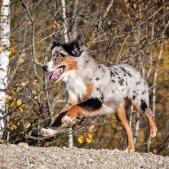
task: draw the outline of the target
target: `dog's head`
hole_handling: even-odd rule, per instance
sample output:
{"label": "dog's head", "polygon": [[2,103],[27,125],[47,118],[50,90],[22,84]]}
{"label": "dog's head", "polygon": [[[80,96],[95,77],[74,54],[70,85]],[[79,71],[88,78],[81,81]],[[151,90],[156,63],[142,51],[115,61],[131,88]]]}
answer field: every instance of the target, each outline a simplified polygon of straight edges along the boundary
{"label": "dog's head", "polygon": [[84,51],[85,49],[81,36],[78,36],[75,40],[69,43],[60,44],[59,42],[54,41],[52,46],[51,49],[51,58],[49,62],[45,65],[43,66],[43,70],[49,72],[48,78],[49,80],[51,79],[55,81],[58,81],[63,79],[70,73],[77,70],[77,58],[79,58]]}

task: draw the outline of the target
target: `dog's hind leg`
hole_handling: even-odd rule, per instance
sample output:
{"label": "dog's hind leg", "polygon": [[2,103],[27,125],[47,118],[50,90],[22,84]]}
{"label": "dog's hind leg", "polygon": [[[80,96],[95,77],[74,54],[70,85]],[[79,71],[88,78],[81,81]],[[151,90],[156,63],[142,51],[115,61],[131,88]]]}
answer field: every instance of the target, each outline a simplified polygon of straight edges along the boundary
{"label": "dog's hind leg", "polygon": [[132,104],[137,111],[141,114],[145,114],[145,115],[147,119],[149,124],[150,134],[151,137],[155,137],[157,132],[157,128],[154,120],[152,114],[149,104],[149,97],[148,86],[146,81],[141,81],[138,83],[137,81],[138,85],[136,83],[135,89],[134,87],[131,91],[130,89],[129,99],[131,100]]}
{"label": "dog's hind leg", "polygon": [[129,153],[134,152],[135,150],[133,138],[132,130],[128,122],[126,115],[126,113],[123,107],[121,106],[119,107],[118,107],[116,111],[117,115],[125,129],[127,134],[128,145],[128,149],[127,147]]}
{"label": "dog's hind leg", "polygon": [[145,114],[148,120],[150,131],[150,135],[151,137],[155,137],[157,133],[157,128],[154,120],[152,116],[152,112],[150,108],[148,108],[145,112]]}
{"label": "dog's hind leg", "polygon": [[140,105],[136,104],[134,104],[135,109],[140,113],[142,113],[140,114],[144,113],[148,121],[149,126],[150,134],[151,137],[155,137],[157,133],[157,128],[155,122],[153,118],[151,109],[148,107],[147,107],[146,103],[142,100]]}

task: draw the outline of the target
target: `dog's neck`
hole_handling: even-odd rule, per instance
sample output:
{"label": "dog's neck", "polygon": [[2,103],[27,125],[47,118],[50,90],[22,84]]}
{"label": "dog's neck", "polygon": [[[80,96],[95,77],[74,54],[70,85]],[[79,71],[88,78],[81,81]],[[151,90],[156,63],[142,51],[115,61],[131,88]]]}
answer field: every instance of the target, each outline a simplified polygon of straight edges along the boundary
{"label": "dog's neck", "polygon": [[84,76],[88,75],[90,78],[90,76],[92,77],[94,73],[94,71],[98,64],[96,60],[95,60],[90,56],[89,55],[87,51],[84,51],[78,59],[77,57],[78,63],[77,61],[78,65],[77,64],[78,68],[78,76],[82,76],[80,77],[84,78]]}

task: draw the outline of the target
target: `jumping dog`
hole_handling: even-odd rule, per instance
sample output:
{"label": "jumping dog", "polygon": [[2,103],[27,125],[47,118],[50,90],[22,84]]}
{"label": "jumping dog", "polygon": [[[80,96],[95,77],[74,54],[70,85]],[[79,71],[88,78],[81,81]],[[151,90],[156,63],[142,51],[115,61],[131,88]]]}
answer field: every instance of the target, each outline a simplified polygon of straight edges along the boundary
{"label": "jumping dog", "polygon": [[[126,64],[122,64],[114,65],[108,67],[103,64],[99,64],[94,58],[90,57],[84,44],[82,39],[79,35],[75,40],[69,43],[61,43],[54,41],[51,50],[51,59],[47,64],[42,67],[44,71],[48,72],[48,79],[56,82],[61,81],[64,83],[67,94],[67,100],[65,105],[60,114],[53,123],[51,127],[66,127],[71,126],[77,117],[90,117],[109,114],[116,112],[117,115],[125,129],[127,134],[128,146],[127,148],[129,152],[133,152],[135,150],[132,131],[127,119],[125,109],[125,104],[129,101],[137,111],[144,114],[147,118],[149,124],[150,134],[151,137],[155,137],[157,132],[157,128],[152,116],[152,113],[149,104],[149,99],[148,84],[141,75],[136,69]],[[56,130],[49,128],[48,129],[42,128],[40,133],[44,136],[50,136],[55,134]]]}

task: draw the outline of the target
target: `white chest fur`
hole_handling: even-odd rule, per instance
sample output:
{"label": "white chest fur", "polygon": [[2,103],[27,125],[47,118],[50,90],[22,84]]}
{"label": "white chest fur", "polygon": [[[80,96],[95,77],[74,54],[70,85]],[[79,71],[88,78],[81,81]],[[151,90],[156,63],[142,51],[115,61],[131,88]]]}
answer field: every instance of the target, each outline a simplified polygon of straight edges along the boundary
{"label": "white chest fur", "polygon": [[66,88],[68,92],[68,94],[69,92],[71,96],[69,97],[76,97],[82,99],[85,94],[86,94],[86,90],[87,90],[86,86],[82,80],[81,78],[75,78],[75,79],[70,81],[66,84]]}

